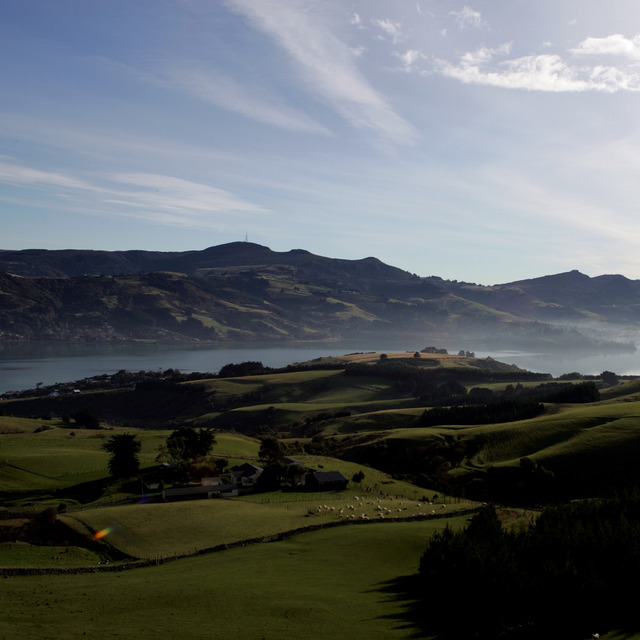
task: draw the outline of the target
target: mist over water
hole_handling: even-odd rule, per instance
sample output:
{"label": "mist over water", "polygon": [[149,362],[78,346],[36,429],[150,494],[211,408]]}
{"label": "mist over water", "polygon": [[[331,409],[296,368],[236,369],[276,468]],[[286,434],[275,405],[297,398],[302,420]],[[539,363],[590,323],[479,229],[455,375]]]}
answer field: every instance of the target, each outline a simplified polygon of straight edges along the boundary
{"label": "mist over water", "polygon": [[[357,351],[371,351],[390,352],[407,351],[411,353],[428,345],[397,341],[373,340],[365,343],[356,341],[321,344],[303,344],[287,345],[259,344],[226,346],[131,344],[12,344],[0,346],[0,393],[32,388],[41,383],[46,386],[60,382],[67,382],[97,375],[114,373],[122,369],[132,371],[177,369],[184,372],[206,372],[217,373],[223,365],[250,360],[261,361],[265,366],[279,367],[324,356],[341,355]],[[585,374],[595,374],[607,370],[620,374],[640,374],[640,353],[585,354],[520,352],[507,350],[482,351],[474,350],[476,357],[489,357],[533,371],[550,373],[555,376],[575,371]],[[473,345],[443,345],[450,353],[455,354],[461,349],[473,350]]]}

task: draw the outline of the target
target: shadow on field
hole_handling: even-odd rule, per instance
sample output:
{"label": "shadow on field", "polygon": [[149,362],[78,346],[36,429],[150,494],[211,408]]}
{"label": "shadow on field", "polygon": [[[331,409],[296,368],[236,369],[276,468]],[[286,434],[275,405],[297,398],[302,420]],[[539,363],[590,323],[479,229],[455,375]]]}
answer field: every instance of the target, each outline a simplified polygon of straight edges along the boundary
{"label": "shadow on field", "polygon": [[[441,616],[447,616],[435,606],[430,611],[428,605],[416,594],[420,594],[419,577],[416,573],[412,575],[401,576],[379,584],[372,591],[384,594],[385,600],[400,603],[400,609],[397,613],[379,616],[378,618],[397,622],[394,628],[406,630],[409,638],[424,640],[457,640],[461,637],[454,631],[450,633],[434,628],[438,625],[429,624],[429,620],[442,622]],[[637,640],[640,636],[636,625],[627,625],[618,629],[599,629],[592,636],[577,625],[573,628],[564,628],[562,635],[563,640],[591,640],[596,637],[599,630],[601,637],[611,640]],[[505,630],[501,633],[488,635],[480,633],[476,634],[476,638],[489,638],[507,640],[537,640],[544,636],[554,638],[553,632],[549,635],[549,625],[544,625],[546,631],[541,631],[540,625],[534,625]],[[459,614],[465,616],[464,607],[459,602],[460,608]],[[563,627],[562,621],[558,621],[558,626]]]}
{"label": "shadow on field", "polygon": [[379,618],[396,621],[396,628],[414,631],[409,637],[423,639],[437,636],[428,634],[429,630],[423,626],[424,612],[424,603],[417,599],[415,594],[419,593],[418,584],[418,575],[414,575],[401,576],[379,584],[375,591],[384,594],[386,600],[399,602],[401,606],[400,611],[394,614],[379,616]]}

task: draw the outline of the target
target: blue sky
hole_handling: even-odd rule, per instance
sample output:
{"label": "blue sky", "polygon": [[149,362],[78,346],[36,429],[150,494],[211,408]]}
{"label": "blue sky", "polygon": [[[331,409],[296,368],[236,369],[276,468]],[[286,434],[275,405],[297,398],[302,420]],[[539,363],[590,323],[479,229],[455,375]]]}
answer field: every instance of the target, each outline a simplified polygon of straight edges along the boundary
{"label": "blue sky", "polygon": [[640,130],[640,9],[635,1],[567,0],[475,0],[224,0],[4,0],[0,5],[0,248],[192,250],[247,238],[278,251],[302,248],[324,256],[352,259],[373,256],[414,273],[489,284],[578,269],[591,276],[613,272],[640,279]]}

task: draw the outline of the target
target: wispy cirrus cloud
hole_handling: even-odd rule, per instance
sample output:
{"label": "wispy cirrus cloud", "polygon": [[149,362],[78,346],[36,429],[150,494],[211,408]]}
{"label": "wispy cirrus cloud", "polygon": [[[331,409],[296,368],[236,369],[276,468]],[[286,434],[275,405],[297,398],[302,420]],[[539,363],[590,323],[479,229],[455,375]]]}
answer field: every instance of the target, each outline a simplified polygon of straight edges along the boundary
{"label": "wispy cirrus cloud", "polygon": [[[125,173],[111,173],[79,177],[65,173],[41,170],[10,162],[10,157],[0,161],[0,183],[10,190],[0,194],[0,200],[15,202],[15,196],[10,187],[20,187],[20,204],[28,204],[30,197],[39,207],[43,206],[40,197],[35,195],[39,189],[49,190],[49,199],[46,205],[54,209],[75,209],[95,215],[132,217],[164,224],[180,225],[188,227],[207,227],[220,222],[222,216],[238,214],[268,214],[267,209],[247,201],[224,189],[168,175],[135,172]],[[29,189],[36,190],[31,197]]]}
{"label": "wispy cirrus cloud", "polygon": [[[135,173],[117,173],[109,175],[108,178],[119,185],[118,194],[127,196],[125,200],[119,199],[120,203],[125,203],[130,206],[143,207],[166,212],[170,211],[179,213],[183,220],[204,214],[241,212],[246,213],[267,213],[266,209],[246,201],[223,189],[171,176],[157,174]],[[134,190],[122,190],[123,185],[134,186]]]}
{"label": "wispy cirrus cloud", "polygon": [[226,0],[227,7],[245,16],[256,28],[272,37],[287,53],[300,71],[306,89],[322,100],[353,126],[371,133],[384,144],[412,144],[418,136],[416,130],[393,109],[375,90],[357,68],[352,51],[346,43],[336,36],[323,13],[316,10],[314,3],[302,1],[274,0],[267,2],[255,2],[251,0]]}
{"label": "wispy cirrus cloud", "polygon": [[326,128],[305,114],[288,106],[282,101],[265,91],[249,90],[231,78],[211,70],[195,69],[190,65],[175,66],[165,72],[165,82],[175,89],[185,90],[208,103],[224,108],[260,122],[287,130],[315,134],[331,135]]}
{"label": "wispy cirrus cloud", "polygon": [[16,186],[21,185],[41,186],[80,190],[93,191],[97,190],[97,187],[84,180],[57,172],[44,171],[0,160],[0,183]]}

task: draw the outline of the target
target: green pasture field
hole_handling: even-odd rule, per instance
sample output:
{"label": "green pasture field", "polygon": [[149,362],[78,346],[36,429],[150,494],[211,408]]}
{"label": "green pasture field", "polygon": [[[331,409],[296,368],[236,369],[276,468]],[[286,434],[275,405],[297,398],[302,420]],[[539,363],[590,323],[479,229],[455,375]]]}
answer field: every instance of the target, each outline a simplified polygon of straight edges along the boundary
{"label": "green pasture field", "polygon": [[342,370],[306,370],[304,371],[255,375],[227,378],[216,378],[185,383],[203,385],[210,390],[214,390],[221,396],[241,395],[258,389],[266,384],[273,385],[293,386],[298,387],[302,384],[335,376],[341,376]]}
{"label": "green pasture field", "polygon": [[473,465],[482,466],[489,464],[505,465],[518,464],[522,457],[528,456],[542,462],[559,455],[580,454],[590,450],[617,449],[627,446],[640,447],[640,401],[624,402],[603,402],[584,404],[555,405],[546,413],[535,418],[513,422],[481,425],[445,425],[430,427],[395,429],[380,435],[385,439],[400,439],[418,442],[447,435],[463,438],[483,437],[486,443],[472,459]]}
{"label": "green pasture field", "polygon": [[375,378],[355,377],[345,376],[342,370],[308,370],[296,372],[258,375],[239,378],[231,378],[213,379],[190,384],[202,384],[209,390],[216,392],[216,397],[240,396],[249,393],[262,390],[263,398],[260,404],[272,405],[277,404],[296,404],[321,405],[323,409],[330,406],[336,408],[351,404],[359,404],[384,399],[396,399],[398,394],[394,389],[392,383]]}
{"label": "green pasture field", "polygon": [[[138,435],[142,444],[140,458],[142,467],[154,464],[158,446],[164,441],[168,432],[125,429],[101,430],[97,431],[80,429],[55,427],[35,434],[32,429],[19,433],[3,433],[0,438],[0,491],[28,491],[61,488],[107,476],[109,454],[102,450],[102,445],[113,434],[128,431]],[[32,425],[42,426],[44,422],[37,420],[31,420]]]}
{"label": "green pasture field", "polygon": [[241,407],[233,410],[228,413],[261,411],[273,407],[274,409],[295,414],[296,413],[332,412],[347,409],[371,409],[375,411],[382,406],[387,407],[396,405],[402,407],[406,405],[407,399],[398,398],[396,399],[382,401],[378,399],[374,399],[366,401],[358,401],[352,400],[344,403],[328,402],[317,402],[313,401],[301,402],[265,403],[257,405],[250,405]]}
{"label": "green pasture field", "polygon": [[97,565],[101,559],[98,554],[80,547],[37,546],[26,542],[2,542],[0,546],[0,568],[38,568],[42,567],[67,568],[87,567]]}
{"label": "green pasture field", "polygon": [[482,433],[488,437],[488,443],[477,456],[484,463],[504,464],[515,463],[523,456],[529,456],[541,462],[560,456],[584,454],[589,451],[612,448],[620,451],[627,447],[639,448],[640,444],[640,401],[620,403],[610,403],[602,402],[583,405],[559,405],[555,411],[530,420],[475,428],[477,434]]}
{"label": "green pasture field", "polygon": [[[0,417],[0,428],[5,432],[0,434],[0,492],[15,492],[50,491],[71,486],[83,482],[107,477],[109,454],[101,448],[105,441],[114,434],[123,432],[136,433],[141,443],[140,463],[142,468],[155,465],[159,446],[165,442],[170,431],[117,428],[97,431],[56,426],[60,422]],[[257,459],[260,441],[238,434],[222,433],[216,436],[217,442],[212,451],[214,455],[226,457],[232,460]],[[48,430],[34,434],[35,429],[44,426],[51,426]]]}
{"label": "green pasture field", "polygon": [[[75,512],[59,517],[76,528],[87,527],[91,533],[105,529],[111,530],[104,541],[135,558],[154,558],[188,554],[219,545],[260,537],[266,537],[308,526],[340,522],[346,520],[363,520],[365,515],[371,520],[386,519],[405,518],[434,511],[440,516],[473,504],[449,500],[430,506],[414,495],[425,492],[404,483],[386,485],[389,491],[381,496],[378,492],[352,491],[316,493],[290,493],[251,494],[239,499],[197,500],[163,503],[104,506]],[[415,494],[406,497],[400,491]]]}
{"label": "green pasture field", "polygon": [[[392,430],[396,431],[403,428],[412,429],[412,426],[425,409],[418,407],[409,408],[401,407],[400,408],[378,409],[352,415],[346,418],[335,419],[323,429],[323,435],[329,435],[370,434],[378,433],[382,437],[384,433]],[[388,407],[392,403],[386,403]]]}
{"label": "green pasture field", "polygon": [[247,640],[280,640],[287,638],[306,640],[331,640],[342,637],[352,640],[403,640],[416,637],[416,630],[406,618],[407,601],[396,586],[398,577],[414,574],[430,534],[448,524],[455,529],[465,525],[466,517],[454,519],[357,525],[302,534],[279,542],[254,545],[175,561],[152,567],[116,573],[64,575],[12,576],[4,580],[0,595],[0,637],[39,640],[46,638],[69,640],[87,637],[115,637],[160,640],[188,637],[194,640],[225,640],[232,637]]}

